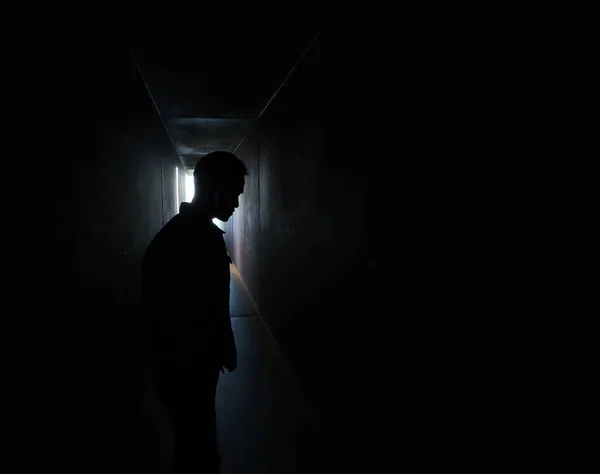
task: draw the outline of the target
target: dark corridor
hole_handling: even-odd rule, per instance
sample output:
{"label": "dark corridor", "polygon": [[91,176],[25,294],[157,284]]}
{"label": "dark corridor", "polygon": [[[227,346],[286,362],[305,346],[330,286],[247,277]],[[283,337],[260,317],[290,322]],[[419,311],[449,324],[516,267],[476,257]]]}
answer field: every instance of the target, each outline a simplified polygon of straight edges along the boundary
{"label": "dark corridor", "polygon": [[562,40],[547,22],[449,17],[342,16],[327,19],[289,14],[273,20],[247,18],[190,29],[157,32],[134,24],[116,29],[89,25],[26,30],[19,38],[4,42],[6,143],[20,148],[5,157],[5,277],[5,390],[11,468],[2,472],[32,472],[33,464],[65,472],[156,472],[170,445],[167,422],[133,432],[124,421],[133,405],[146,403],[149,391],[142,352],[139,265],[149,241],[186,200],[186,177],[201,157],[214,150],[235,152],[249,169],[239,209],[223,227],[233,267],[231,314],[241,353],[239,371],[221,376],[217,400],[224,474],[361,471],[430,472],[456,468],[463,472],[534,472],[566,461],[566,440],[556,383],[556,357],[545,326],[560,286],[559,162],[568,143],[559,132],[565,118],[555,66],[561,59]]}

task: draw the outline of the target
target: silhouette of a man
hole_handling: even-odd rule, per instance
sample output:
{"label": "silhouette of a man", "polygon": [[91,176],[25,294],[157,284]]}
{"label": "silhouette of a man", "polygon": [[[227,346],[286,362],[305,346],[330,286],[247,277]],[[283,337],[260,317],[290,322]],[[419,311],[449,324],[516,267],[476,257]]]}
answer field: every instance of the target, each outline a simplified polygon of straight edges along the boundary
{"label": "silhouette of a man", "polygon": [[173,463],[174,472],[218,472],[221,461],[217,448],[215,402],[216,389],[220,371],[234,371],[237,366],[237,353],[229,313],[230,260],[223,237],[223,231],[213,224],[212,218],[227,221],[239,204],[238,199],[244,188],[246,167],[234,154],[218,151],[206,155],[197,164],[194,171],[195,194],[191,203],[182,203],[179,212],[158,232],[145,253],[142,264],[142,297],[152,378],[160,400],[168,412],[173,428],[175,440]]}

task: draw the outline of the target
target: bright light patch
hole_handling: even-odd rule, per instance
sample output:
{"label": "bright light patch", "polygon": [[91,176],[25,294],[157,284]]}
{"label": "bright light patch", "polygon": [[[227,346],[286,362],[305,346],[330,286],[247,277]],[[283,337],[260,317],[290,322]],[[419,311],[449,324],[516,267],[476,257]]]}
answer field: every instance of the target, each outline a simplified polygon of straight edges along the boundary
{"label": "bright light patch", "polygon": [[213,218],[212,222],[218,227],[222,230],[224,230],[224,223],[218,219],[217,218]]}
{"label": "bright light patch", "polygon": [[179,170],[177,166],[175,169],[175,213],[177,213],[179,209],[179,194],[180,196],[179,189]]}
{"label": "bright light patch", "polygon": [[194,194],[194,179],[193,175],[186,175],[185,178],[185,202],[191,202],[193,198]]}

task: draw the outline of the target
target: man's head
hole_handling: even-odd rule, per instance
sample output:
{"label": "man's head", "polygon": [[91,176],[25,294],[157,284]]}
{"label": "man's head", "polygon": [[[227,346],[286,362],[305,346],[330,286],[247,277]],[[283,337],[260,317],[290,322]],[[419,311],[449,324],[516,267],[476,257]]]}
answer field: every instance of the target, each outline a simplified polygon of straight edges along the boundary
{"label": "man's head", "polygon": [[197,162],[194,171],[195,194],[193,202],[208,211],[211,218],[215,217],[222,221],[227,221],[239,205],[238,197],[243,193],[245,177],[248,173],[245,165],[236,155],[223,151],[216,151],[206,155]]}

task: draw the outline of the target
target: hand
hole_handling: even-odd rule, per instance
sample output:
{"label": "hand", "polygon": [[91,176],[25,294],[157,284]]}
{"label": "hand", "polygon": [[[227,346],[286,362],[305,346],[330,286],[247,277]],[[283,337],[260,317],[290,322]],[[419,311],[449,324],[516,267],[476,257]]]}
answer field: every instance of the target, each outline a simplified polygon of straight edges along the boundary
{"label": "hand", "polygon": [[224,366],[221,367],[221,373],[225,374],[225,370],[226,368],[228,372],[233,372],[237,367],[237,365],[235,365],[230,367]]}
{"label": "hand", "polygon": [[237,354],[234,353],[227,357],[223,363],[221,370],[222,373],[224,373],[224,369],[228,369],[228,372],[233,372],[237,367]]}

